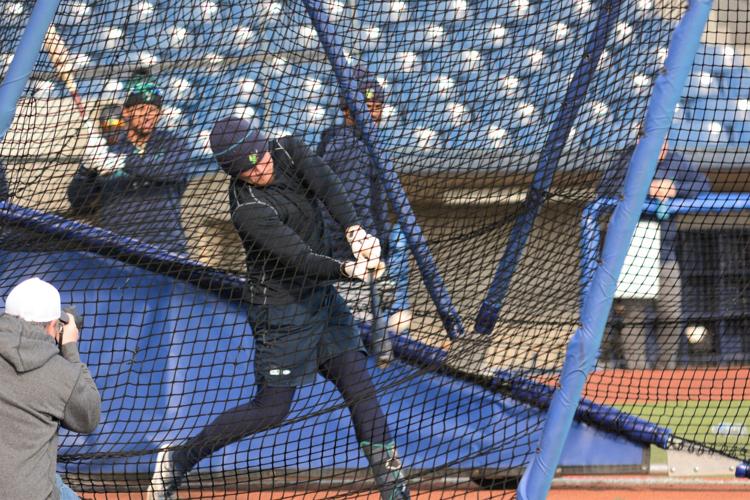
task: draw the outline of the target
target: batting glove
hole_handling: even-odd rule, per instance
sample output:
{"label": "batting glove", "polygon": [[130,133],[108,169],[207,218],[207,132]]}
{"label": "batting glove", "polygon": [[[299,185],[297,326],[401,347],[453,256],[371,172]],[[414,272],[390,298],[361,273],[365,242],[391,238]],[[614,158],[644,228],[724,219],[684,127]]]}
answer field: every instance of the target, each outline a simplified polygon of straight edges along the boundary
{"label": "batting glove", "polygon": [[368,283],[370,283],[377,280],[385,274],[386,270],[385,262],[378,260],[374,266],[368,268],[368,261],[362,260],[357,261],[349,260],[344,262],[341,267],[341,271],[342,275],[348,278]]}
{"label": "batting glove", "polygon": [[87,167],[103,175],[111,174],[121,169],[125,166],[125,156],[111,153],[105,140],[96,131],[90,131],[84,153],[85,160],[84,161]]}
{"label": "batting glove", "polygon": [[368,234],[359,224],[348,228],[345,233],[346,237],[356,261],[365,261],[369,270],[377,270],[381,256],[381,248],[380,241],[375,236]]}

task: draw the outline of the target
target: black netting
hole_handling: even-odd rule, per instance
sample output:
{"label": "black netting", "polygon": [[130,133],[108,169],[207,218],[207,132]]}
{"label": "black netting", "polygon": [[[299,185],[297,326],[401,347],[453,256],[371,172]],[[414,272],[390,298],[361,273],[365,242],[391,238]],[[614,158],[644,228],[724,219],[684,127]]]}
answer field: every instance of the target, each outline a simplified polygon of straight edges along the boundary
{"label": "black netting", "polygon": [[[142,493],[166,451],[191,498],[227,496],[239,491],[277,490],[282,498],[320,490],[326,498],[392,489],[407,477],[413,491],[440,490],[447,499],[479,486],[508,486],[507,495],[534,455],[570,337],[580,324],[580,303],[594,273],[612,209],[619,202],[625,173],[674,29],[686,9],[682,2],[531,0],[333,1],[65,0],[52,20],[58,41],[48,36],[0,148],[7,188],[0,251],[2,297],[24,278],[37,276],[55,285],[86,317],[79,348],[102,394],[102,421],[92,435],[61,430],[58,470],[77,492]],[[748,294],[747,148],[750,137],[750,64],[745,53],[747,15],[738,3],[718,2],[714,9],[678,107],[624,268],[598,359],[572,433],[590,433],[603,450],[615,432],[635,443],[717,451],[742,461],[748,458]],[[355,259],[344,232],[355,223],[379,238],[387,271],[375,287],[341,275],[341,263]],[[2,2],[0,69],[8,71],[34,2]],[[396,357],[386,368],[378,367],[378,343],[385,331]],[[211,132],[218,122],[229,127],[227,150],[212,151]],[[345,116],[373,110],[374,130]],[[397,449],[404,467],[382,472]],[[265,180],[261,171],[268,153],[273,159],[273,176]],[[352,76],[358,93],[345,96],[340,89]],[[219,165],[242,172],[248,182],[230,178]],[[639,471],[642,464],[623,461],[619,471]],[[591,465],[574,456],[561,466]],[[255,130],[263,147],[250,149]],[[367,371],[359,351],[368,346]]]}

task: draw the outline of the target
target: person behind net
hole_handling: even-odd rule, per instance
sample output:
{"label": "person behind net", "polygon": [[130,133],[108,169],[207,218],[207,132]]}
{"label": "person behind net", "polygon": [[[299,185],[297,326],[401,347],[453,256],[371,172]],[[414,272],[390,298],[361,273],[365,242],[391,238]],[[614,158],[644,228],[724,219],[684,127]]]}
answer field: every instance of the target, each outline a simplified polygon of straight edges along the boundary
{"label": "person behind net", "polygon": [[[244,295],[250,305],[248,314],[255,341],[254,363],[257,391],[252,400],[220,415],[198,434],[179,447],[159,453],[148,497],[154,499],[171,498],[189,471],[201,460],[220,448],[265,429],[280,425],[289,413],[297,386],[313,382],[317,373],[335,384],[349,408],[356,435],[384,499],[407,499],[409,494],[396,448],[367,369],[366,352],[350,311],[332,284],[342,279],[365,281],[381,277],[385,266],[378,258],[379,242],[375,237],[365,232],[339,180],[326,163],[296,137],[284,137],[269,141],[247,121],[235,117],[218,121],[209,137],[212,151],[223,170],[230,175],[229,200],[232,221],[245,248],[248,279]],[[320,201],[328,208],[347,237],[356,260],[338,260],[329,256],[329,244]]]}
{"label": "person behind net", "polygon": [[[388,280],[393,293],[385,294],[392,299],[387,306],[390,310],[388,321],[388,329],[401,333],[409,330],[412,318],[408,296],[408,271],[406,239],[398,223],[392,224],[384,219],[387,212],[388,202],[375,165],[371,160],[361,132],[342,95],[340,102],[345,124],[331,127],[323,132],[316,151],[340,178],[365,229],[385,243],[384,250],[388,264]],[[357,67],[354,72],[358,90],[363,96],[373,122],[377,125],[381,122],[385,93],[380,83],[367,72]],[[369,287],[354,283],[341,282],[338,288],[355,314],[363,319],[369,310],[370,292]],[[334,257],[342,259],[352,258],[349,245],[341,231],[336,231],[336,222],[330,214],[325,213],[325,220],[332,236],[332,248]]]}
{"label": "person behind net", "polygon": [[[677,223],[660,207],[655,216],[642,216],[642,221],[651,220],[658,222],[660,241],[659,253],[658,288],[653,297],[629,298],[615,298],[612,311],[612,319],[606,335],[602,354],[604,358],[621,358],[627,369],[672,369],[676,367],[681,334],[694,335],[688,330],[705,328],[700,325],[687,325],[683,308],[680,269],[677,259]],[[663,203],[674,198],[693,198],[712,189],[709,182],[694,164],[687,160],[680,154],[669,149],[669,141],[665,140],[660,151],[659,159],[654,176],[648,191],[648,198]],[[634,146],[624,152],[614,167],[606,171],[598,188],[598,196],[611,197],[621,196],[627,168],[635,148]],[[647,340],[650,336],[653,340],[655,351],[652,362],[649,361]],[[651,244],[643,241],[642,246]]]}
{"label": "person behind net", "polygon": [[[101,194],[102,182],[98,180],[98,171],[94,168],[82,163],[75,174],[73,182],[68,186],[67,193],[71,206],[72,214],[79,216],[93,215],[98,209]],[[111,104],[102,108],[99,113],[98,122],[102,137],[109,147],[116,146],[127,129],[122,113],[122,106],[115,104]]]}
{"label": "person behind net", "polygon": [[61,310],[60,294],[54,286],[37,278],[30,278],[16,285],[6,297],[4,314],[0,315],[0,441],[0,490],[4,499],[10,500],[78,498],[62,481],[56,473],[58,441],[57,432],[60,425],[74,432],[88,434],[94,431],[99,422],[101,401],[98,390],[85,364],[80,361],[77,345],[79,334],[74,316]]}
{"label": "person behind net", "polygon": [[[172,132],[158,127],[163,102],[162,93],[146,72],[136,72],[128,86],[128,94],[122,106],[123,131],[119,133],[108,125],[105,129],[110,152],[122,160],[107,172],[84,166],[79,167],[68,189],[68,196],[75,214],[97,213],[100,225],[122,235],[128,236],[176,253],[185,253],[186,242],[180,218],[180,200],[187,186],[191,148],[185,140]],[[115,124],[117,116],[105,116],[106,124]]]}

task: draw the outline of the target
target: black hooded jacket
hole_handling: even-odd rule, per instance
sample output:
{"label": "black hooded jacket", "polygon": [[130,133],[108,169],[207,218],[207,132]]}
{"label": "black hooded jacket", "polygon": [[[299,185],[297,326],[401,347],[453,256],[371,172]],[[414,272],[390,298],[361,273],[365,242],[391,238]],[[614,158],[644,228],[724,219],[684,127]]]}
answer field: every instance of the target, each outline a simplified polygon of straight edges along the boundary
{"label": "black hooded jacket", "polygon": [[293,136],[271,141],[269,148],[274,161],[274,178],[268,186],[258,187],[235,178],[230,185],[229,196],[232,222],[239,234],[245,249],[248,278],[245,299],[254,304],[289,304],[304,298],[315,288],[342,279],[341,268],[342,262],[331,257],[330,235],[324,224],[324,211],[321,201],[340,226],[342,233],[347,227],[361,223],[339,179],[325,162],[311,151],[302,141]]}

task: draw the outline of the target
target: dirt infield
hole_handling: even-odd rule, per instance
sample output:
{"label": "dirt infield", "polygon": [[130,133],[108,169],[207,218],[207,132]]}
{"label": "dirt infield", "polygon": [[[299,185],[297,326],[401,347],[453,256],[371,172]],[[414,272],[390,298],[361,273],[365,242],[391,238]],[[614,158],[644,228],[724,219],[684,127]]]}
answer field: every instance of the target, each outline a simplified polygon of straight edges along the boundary
{"label": "dirt infield", "polygon": [[598,403],[610,405],[664,401],[709,401],[750,400],[750,369],[702,369],[668,370],[627,370],[621,369],[596,371],[590,376],[583,396]]}

